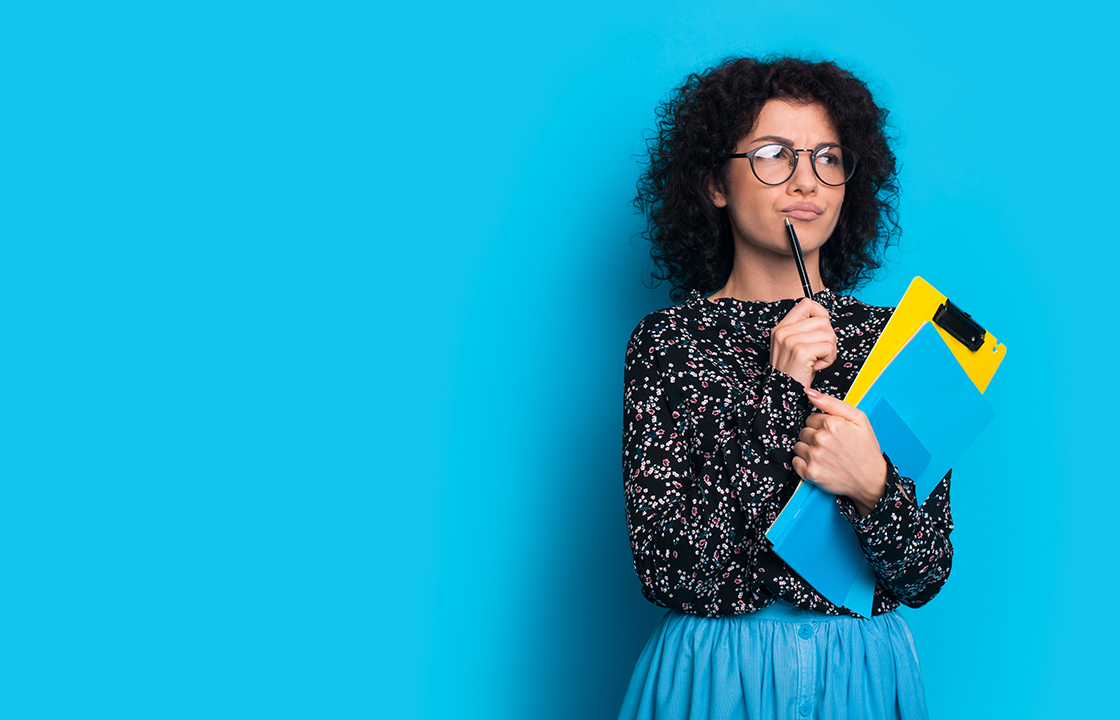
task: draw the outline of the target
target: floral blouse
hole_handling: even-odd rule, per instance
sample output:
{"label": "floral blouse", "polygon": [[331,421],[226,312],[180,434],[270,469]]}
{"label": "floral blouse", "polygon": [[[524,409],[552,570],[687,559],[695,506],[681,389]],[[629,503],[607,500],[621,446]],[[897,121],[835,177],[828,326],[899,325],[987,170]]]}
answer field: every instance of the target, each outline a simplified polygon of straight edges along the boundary
{"label": "floral blouse", "polygon": [[[768,303],[720,299],[713,302],[694,292],[684,304],[649,314],[634,331],[626,352],[623,462],[627,516],[634,562],[645,596],[656,604],[691,614],[713,616],[754,612],[781,598],[800,607],[834,615],[855,613],[831,604],[775,555],[764,535],[795,490],[799,479],[792,469],[793,446],[812,408],[800,382],[769,365],[770,331],[796,303],[794,299]],[[917,608],[935,596],[949,576],[952,554],[948,474],[921,505],[916,504],[914,482],[901,476],[887,458],[888,474],[885,492],[872,512],[862,519],[848,498],[836,498],[842,514],[851,522],[877,578],[873,614],[893,611],[901,602]],[[828,310],[837,337],[838,359],[828,368],[816,372],[812,388],[843,398],[893,311],[824,290],[813,298]]]}

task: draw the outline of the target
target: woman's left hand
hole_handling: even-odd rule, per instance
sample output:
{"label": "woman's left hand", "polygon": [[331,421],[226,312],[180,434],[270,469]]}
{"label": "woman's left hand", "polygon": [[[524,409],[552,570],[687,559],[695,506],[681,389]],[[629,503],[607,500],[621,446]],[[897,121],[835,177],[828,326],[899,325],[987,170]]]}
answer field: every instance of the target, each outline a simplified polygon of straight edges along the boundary
{"label": "woman's left hand", "polygon": [[887,467],[878,442],[865,413],[839,399],[808,388],[806,392],[811,402],[824,414],[810,414],[794,448],[793,469],[800,476],[837,495],[847,496],[853,501],[862,517],[870,513],[884,492],[887,475]]}

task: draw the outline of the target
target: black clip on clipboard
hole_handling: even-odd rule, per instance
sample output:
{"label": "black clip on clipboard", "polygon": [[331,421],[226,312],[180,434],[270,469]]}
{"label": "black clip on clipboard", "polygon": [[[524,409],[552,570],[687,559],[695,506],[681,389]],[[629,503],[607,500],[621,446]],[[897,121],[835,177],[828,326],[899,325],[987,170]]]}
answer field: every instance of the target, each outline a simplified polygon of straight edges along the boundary
{"label": "black clip on clipboard", "polygon": [[960,342],[971,351],[975,352],[981,348],[987,332],[966,313],[947,299],[934,314],[932,321]]}

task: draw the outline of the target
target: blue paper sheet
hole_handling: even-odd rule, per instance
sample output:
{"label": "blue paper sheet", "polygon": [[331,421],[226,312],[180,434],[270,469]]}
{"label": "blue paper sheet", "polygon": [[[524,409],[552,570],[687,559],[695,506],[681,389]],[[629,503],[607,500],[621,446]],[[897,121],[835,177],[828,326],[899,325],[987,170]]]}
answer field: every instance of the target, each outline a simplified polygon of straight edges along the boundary
{"label": "blue paper sheet", "polygon": [[[901,474],[914,480],[919,503],[924,500],[994,416],[993,410],[956,360],[932,324],[926,323],[892,361],[871,387],[860,406],[878,397],[885,398],[909,431],[931,456],[918,475]],[[880,445],[896,465],[895,450],[880,437]]]}
{"label": "blue paper sheet", "polygon": [[930,453],[885,398],[877,393],[869,393],[860,404],[867,416],[882,449],[886,452],[902,477],[917,478],[928,465],[931,459]]}

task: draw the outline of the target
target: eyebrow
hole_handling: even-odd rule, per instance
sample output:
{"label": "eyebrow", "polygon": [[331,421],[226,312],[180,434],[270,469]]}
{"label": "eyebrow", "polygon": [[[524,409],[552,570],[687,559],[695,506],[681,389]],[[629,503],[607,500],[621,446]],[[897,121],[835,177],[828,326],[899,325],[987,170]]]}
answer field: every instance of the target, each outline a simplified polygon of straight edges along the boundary
{"label": "eyebrow", "polygon": [[[749,142],[752,144],[759,142],[776,142],[785,144],[791,147],[795,147],[794,141],[780,136],[769,135],[753,139]],[[834,141],[833,141],[819,143],[814,149],[830,145],[837,145],[841,143]]]}

